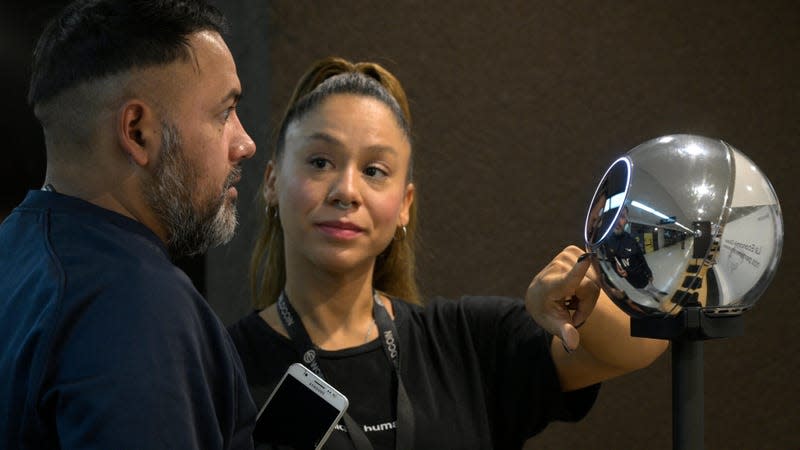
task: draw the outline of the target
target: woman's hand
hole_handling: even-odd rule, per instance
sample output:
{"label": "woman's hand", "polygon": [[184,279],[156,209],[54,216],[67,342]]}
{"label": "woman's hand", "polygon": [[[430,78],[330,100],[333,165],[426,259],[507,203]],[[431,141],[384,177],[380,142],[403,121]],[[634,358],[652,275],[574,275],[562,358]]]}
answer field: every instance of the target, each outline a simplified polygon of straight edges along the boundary
{"label": "woman's hand", "polygon": [[600,290],[599,286],[596,282],[597,276],[591,267],[589,255],[577,246],[569,246],[560,253],[541,271],[536,275],[529,286],[526,296],[526,307],[537,323],[554,336],[559,336],[568,353],[578,348],[580,335],[577,329],[583,324],[594,309]]}

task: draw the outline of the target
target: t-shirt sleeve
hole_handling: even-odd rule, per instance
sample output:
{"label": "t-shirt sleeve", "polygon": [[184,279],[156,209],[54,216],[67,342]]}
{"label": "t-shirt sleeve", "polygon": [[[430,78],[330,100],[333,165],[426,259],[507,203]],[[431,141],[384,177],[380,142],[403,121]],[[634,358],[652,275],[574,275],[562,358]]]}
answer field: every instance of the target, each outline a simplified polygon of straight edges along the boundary
{"label": "t-shirt sleeve", "polygon": [[253,448],[247,416],[255,414],[248,397],[244,379],[232,343],[221,324],[191,293],[178,288],[159,289],[144,295],[135,289],[126,293],[104,290],[101,297],[89,297],[80,304],[67,305],[54,340],[52,366],[40,400],[42,410],[51,411],[62,448],[129,448],[133,449],[220,448]]}
{"label": "t-shirt sleeve", "polygon": [[496,434],[526,438],[537,434],[551,421],[577,421],[585,416],[595,401],[599,389],[598,385],[571,392],[562,392],[550,351],[552,336],[537,325],[525,308],[522,300],[500,297],[464,297],[460,303],[469,324],[473,344],[480,362],[492,427]]}

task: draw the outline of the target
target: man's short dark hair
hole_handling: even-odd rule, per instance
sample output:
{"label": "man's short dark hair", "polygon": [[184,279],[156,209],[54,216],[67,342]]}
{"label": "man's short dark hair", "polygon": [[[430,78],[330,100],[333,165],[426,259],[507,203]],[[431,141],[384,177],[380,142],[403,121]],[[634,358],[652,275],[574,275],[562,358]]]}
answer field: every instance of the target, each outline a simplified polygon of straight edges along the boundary
{"label": "man's short dark hair", "polygon": [[209,30],[223,34],[226,29],[224,17],[217,9],[199,0],[79,0],[70,4],[56,17],[47,24],[34,50],[31,80],[28,95],[29,105],[35,106],[51,99],[65,90],[85,82],[99,79],[136,68],[167,64],[176,60],[190,58],[187,36],[198,31]]}

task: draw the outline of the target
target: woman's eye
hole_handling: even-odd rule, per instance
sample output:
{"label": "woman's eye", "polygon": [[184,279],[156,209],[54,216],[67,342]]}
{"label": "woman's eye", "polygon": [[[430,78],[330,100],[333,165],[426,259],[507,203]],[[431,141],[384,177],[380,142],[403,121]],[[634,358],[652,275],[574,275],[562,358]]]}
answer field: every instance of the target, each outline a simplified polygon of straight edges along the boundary
{"label": "woman's eye", "polygon": [[365,169],[364,172],[367,176],[372,177],[384,177],[388,175],[387,172],[379,168],[374,166],[370,166]]}
{"label": "woman's eye", "polygon": [[310,164],[314,167],[318,169],[323,169],[327,167],[329,163],[329,161],[323,158],[314,158],[310,160]]}

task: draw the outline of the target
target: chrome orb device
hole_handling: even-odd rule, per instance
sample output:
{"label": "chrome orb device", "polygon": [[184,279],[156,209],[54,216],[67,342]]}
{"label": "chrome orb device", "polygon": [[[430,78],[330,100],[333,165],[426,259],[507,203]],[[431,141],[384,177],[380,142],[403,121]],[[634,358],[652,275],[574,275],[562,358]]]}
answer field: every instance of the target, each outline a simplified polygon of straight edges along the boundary
{"label": "chrome orb device", "polygon": [[675,316],[686,307],[698,307],[708,316],[738,315],[754,305],[774,276],[780,258],[783,240],[783,224],[778,198],[770,182],[760,169],[744,154],[724,141],[696,135],[679,134],[659,137],[640,144],[612,163],[599,183],[589,207],[585,224],[586,249],[594,253],[593,263],[600,276],[603,290],[622,309],[633,317]]}

